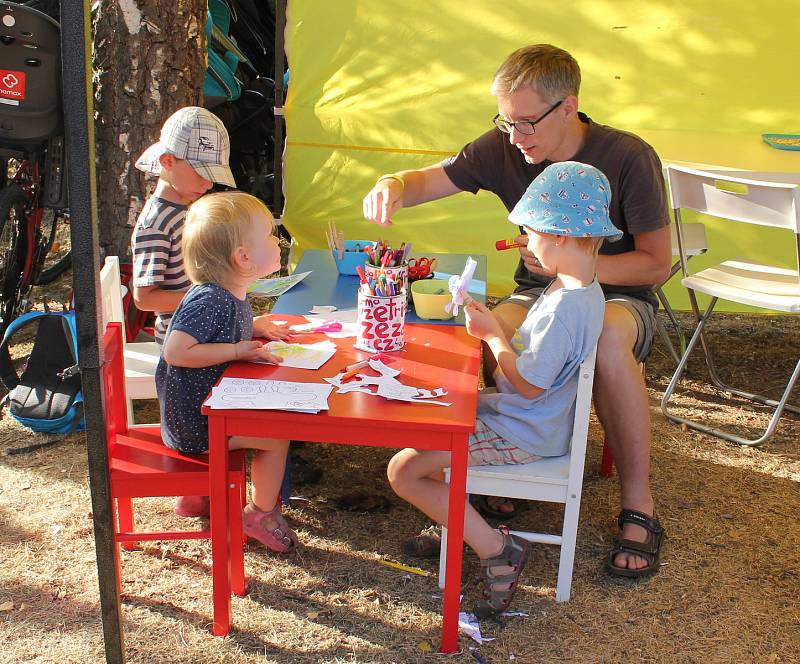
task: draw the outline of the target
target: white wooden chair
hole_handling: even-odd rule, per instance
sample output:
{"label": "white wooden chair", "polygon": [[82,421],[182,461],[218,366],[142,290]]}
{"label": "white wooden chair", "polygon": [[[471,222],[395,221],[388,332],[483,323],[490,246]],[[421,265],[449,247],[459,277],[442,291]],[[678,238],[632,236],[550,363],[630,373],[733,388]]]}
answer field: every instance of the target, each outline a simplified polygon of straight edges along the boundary
{"label": "white wooden chair", "polygon": [[[126,398],[128,421],[134,423],[132,404],[133,399],[156,399],[155,373],[160,353],[160,349],[155,341],[127,343],[123,333]],[[118,256],[106,257],[100,276],[103,322],[104,329],[109,322],[120,322],[124,325],[125,317],[122,298],[123,297]]]}
{"label": "white wooden chair", "polygon": [[[661,407],[665,416],[672,421],[705,433],[744,445],[760,445],[772,435],[784,409],[800,415],[800,408],[787,402],[800,373],[800,357],[780,399],[776,400],[725,384],[720,378],[704,331],[717,302],[721,299],[767,310],[800,313],[800,186],[793,184],[753,180],[669,165],[667,171],[681,252],[682,284],[687,288],[691,304],[697,320],[697,327],[662,398]],[[777,228],[792,232],[795,251],[795,266],[791,268],[755,262],[746,258],[727,260],[693,274],[688,271],[688,256],[683,248],[683,228],[680,211],[686,209],[710,215],[724,220]],[[700,341],[712,382],[722,391],[773,407],[769,423],[761,436],[751,439],[718,429],[702,422],[677,416],[669,411],[669,402],[684,372],[689,356]],[[710,296],[710,303],[702,315],[697,302],[697,292]],[[763,254],[769,251],[769,246],[755,244],[750,248]]]}
{"label": "white wooden chair", "polygon": [[[556,600],[560,602],[568,600],[570,596],[583,478],[596,351],[596,346],[579,368],[579,378],[570,451],[564,456],[547,458],[527,464],[494,466],[474,466],[468,468],[466,490],[468,494],[474,494],[563,503],[565,507],[562,531],[560,535],[547,533],[510,531],[532,542],[561,546],[556,592]],[[442,527],[439,580],[439,584],[443,589],[446,567],[447,529]],[[445,481],[449,482],[449,467],[445,472]]]}

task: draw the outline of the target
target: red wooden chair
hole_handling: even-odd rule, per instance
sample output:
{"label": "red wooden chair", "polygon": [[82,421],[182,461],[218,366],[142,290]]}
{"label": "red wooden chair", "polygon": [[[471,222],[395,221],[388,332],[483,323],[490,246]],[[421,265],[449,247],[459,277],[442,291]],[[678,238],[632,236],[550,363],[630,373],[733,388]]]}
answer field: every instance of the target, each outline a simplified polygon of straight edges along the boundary
{"label": "red wooden chair", "polygon": [[[123,358],[123,331],[120,323],[109,323],[104,336],[105,360],[102,373],[106,404],[106,426],[112,507],[115,513],[115,542],[130,550],[135,542],[155,540],[211,539],[211,529],[155,532],[135,530],[132,498],[146,497],[195,496],[209,495],[209,467],[207,455],[186,455],[171,449],[162,442],[159,425],[128,427],[125,390],[125,376]],[[232,592],[241,596],[245,594],[242,517],[246,488],[244,451],[230,452],[228,481],[229,503],[227,538],[230,545],[222,548],[227,552],[225,559],[212,561],[212,577],[225,572],[230,565]],[[119,567],[119,552],[117,548],[117,578],[121,579]],[[214,606],[215,617],[220,607]]]}

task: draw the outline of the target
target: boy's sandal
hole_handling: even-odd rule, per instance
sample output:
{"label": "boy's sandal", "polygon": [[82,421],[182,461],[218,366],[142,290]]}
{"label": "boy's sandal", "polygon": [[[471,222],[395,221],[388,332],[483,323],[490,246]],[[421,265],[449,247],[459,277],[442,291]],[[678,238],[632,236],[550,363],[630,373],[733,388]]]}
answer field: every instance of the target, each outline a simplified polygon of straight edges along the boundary
{"label": "boy's sandal", "polygon": [[441,548],[441,534],[440,527],[435,524],[424,529],[417,535],[402,542],[401,547],[402,552],[407,555],[422,558],[433,558],[439,555]]}
{"label": "boy's sandal", "polygon": [[[480,619],[491,617],[503,612],[508,608],[516,592],[521,571],[527,560],[531,544],[526,540],[518,536],[510,534],[506,526],[501,526],[500,531],[503,536],[504,544],[500,552],[494,556],[481,561],[481,579],[484,585],[483,595],[484,599],[475,606],[473,613]],[[491,570],[498,567],[511,567],[512,571],[500,574],[492,574]]]}
{"label": "boy's sandal", "polygon": [[257,540],[273,552],[280,553],[293,553],[298,542],[296,533],[290,528],[283,516],[279,505],[269,512],[261,510],[251,503],[246,506],[243,515],[243,529],[246,536]]}
{"label": "boy's sandal", "polygon": [[[665,533],[656,516],[651,517],[644,513],[634,510],[622,509],[618,517],[618,525],[621,530],[625,523],[633,523],[640,526],[649,532],[645,542],[639,542],[628,539],[617,539],[613,550],[609,553],[606,563],[607,570],[613,575],[631,578],[640,578],[648,576],[658,571],[660,564],[660,551]],[[632,569],[620,567],[614,564],[614,560],[620,553],[638,556],[647,561],[647,566],[639,569]]]}
{"label": "boy's sandal", "polygon": [[512,505],[513,509],[510,511],[504,511],[496,509],[490,504],[489,500],[492,496],[478,495],[473,498],[473,505],[478,512],[485,517],[497,519],[505,521],[510,521],[526,510],[528,505],[523,501],[505,497],[498,497]]}

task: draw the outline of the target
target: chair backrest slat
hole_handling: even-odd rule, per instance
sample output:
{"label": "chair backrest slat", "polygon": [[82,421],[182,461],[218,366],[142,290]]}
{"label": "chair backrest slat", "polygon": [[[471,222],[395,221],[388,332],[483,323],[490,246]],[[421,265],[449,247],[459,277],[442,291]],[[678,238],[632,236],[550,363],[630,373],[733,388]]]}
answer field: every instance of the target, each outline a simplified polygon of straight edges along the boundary
{"label": "chair backrest slat", "polygon": [[763,226],[791,229],[795,234],[800,234],[800,188],[797,184],[761,181],[722,175],[670,164],[666,168],[673,209],[688,209],[726,219]]}
{"label": "chair backrest slat", "polygon": [[109,443],[111,445],[115,434],[127,431],[128,425],[127,418],[123,343],[124,335],[121,322],[111,322],[106,327],[104,338],[105,363],[102,368],[102,378],[105,397],[106,415],[106,432]]}
{"label": "chair backrest slat", "polygon": [[570,450],[571,458],[568,480],[568,492],[571,496],[575,491],[579,491],[582,485],[588,434],[588,427],[591,404],[597,347],[596,344],[589,354],[579,367],[578,384],[575,407],[575,413]]}
{"label": "chair backrest slat", "polygon": [[[100,276],[101,297],[104,329],[111,322],[124,323],[125,319],[122,296],[121,276],[118,256],[108,256],[105,260]],[[126,342],[123,334],[123,348]]]}

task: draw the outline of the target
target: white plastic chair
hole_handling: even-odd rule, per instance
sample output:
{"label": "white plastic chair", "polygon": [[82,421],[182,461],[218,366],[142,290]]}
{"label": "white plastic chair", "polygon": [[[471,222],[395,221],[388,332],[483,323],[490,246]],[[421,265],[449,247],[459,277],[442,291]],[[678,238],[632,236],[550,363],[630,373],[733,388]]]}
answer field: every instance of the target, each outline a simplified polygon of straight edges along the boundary
{"label": "white plastic chair", "polygon": [[[556,601],[567,601],[570,596],[583,478],[596,351],[596,346],[579,368],[579,378],[570,450],[566,455],[542,459],[528,464],[493,466],[473,466],[468,468],[466,490],[468,494],[474,494],[563,503],[565,507],[562,531],[560,535],[536,532],[510,531],[532,542],[561,546],[556,592]],[[447,529],[442,527],[439,580],[439,586],[443,589],[446,567]],[[448,467],[445,471],[445,481],[449,483],[450,473]]]}
{"label": "white plastic chair", "polygon": [[[676,332],[680,352],[676,351],[666,329],[657,318],[658,332],[676,363],[680,360],[681,355],[685,352],[686,346],[685,334],[662,288],[680,269],[680,250],[675,223],[670,226],[672,256],[676,259],[671,268],[669,275],[664,283],[655,287],[654,291],[660,302],[665,313]],[[704,224],[700,223],[685,223],[683,227],[683,234],[684,250],[688,261],[692,257],[706,253],[708,248]]]}
{"label": "white plastic chair", "polygon": [[[793,269],[751,261],[746,258],[727,260],[691,275],[688,270],[688,257],[681,244],[682,283],[687,289],[697,321],[697,327],[662,398],[661,410],[668,419],[707,434],[744,445],[760,445],[772,435],[784,409],[800,415],[800,409],[787,401],[800,373],[800,358],[780,399],[776,400],[724,384],[718,375],[710,347],[705,337],[704,330],[718,300],[722,299],[767,310],[800,313],[800,189],[797,185],[740,178],[671,165],[667,170],[679,241],[683,240],[682,209],[692,210],[730,221],[784,229],[794,234],[795,264]],[[669,402],[680,380],[688,360],[698,341],[702,347],[712,382],[725,392],[773,407],[773,413],[761,437],[751,439],[720,430],[698,421],[676,416],[668,410]],[[701,316],[696,296],[697,292],[710,296],[710,303]]]}
{"label": "white plastic chair", "polygon": [[[160,349],[155,341],[127,343],[123,333],[126,398],[126,403],[129,422],[134,422],[132,404],[133,399],[156,399],[155,373],[160,354]],[[106,258],[100,274],[103,321],[104,330],[109,322],[120,322],[124,325],[125,317],[122,298],[123,297],[118,256],[111,256]]]}

